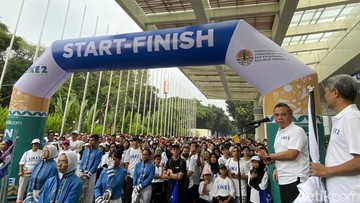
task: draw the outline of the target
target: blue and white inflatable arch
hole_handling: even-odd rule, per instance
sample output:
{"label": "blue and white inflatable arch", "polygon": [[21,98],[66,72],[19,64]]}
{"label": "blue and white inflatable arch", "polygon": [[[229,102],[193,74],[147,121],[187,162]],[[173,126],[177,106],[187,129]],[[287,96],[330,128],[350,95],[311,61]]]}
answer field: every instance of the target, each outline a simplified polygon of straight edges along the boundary
{"label": "blue and white inflatable arch", "polygon": [[[195,66],[226,64],[263,94],[292,81],[314,73],[313,70],[304,65],[244,21],[234,20],[225,22],[170,29],[108,36],[55,41],[44,53],[26,72],[14,85],[5,132],[5,138],[12,138],[19,136],[20,138],[14,150],[17,155],[13,158],[13,163],[18,163],[22,153],[27,149],[31,140],[35,138],[42,138],[44,132],[50,98],[65,81],[75,72],[86,72],[106,70],[144,69],[149,68]],[[17,174],[17,167],[12,167],[12,173]]]}

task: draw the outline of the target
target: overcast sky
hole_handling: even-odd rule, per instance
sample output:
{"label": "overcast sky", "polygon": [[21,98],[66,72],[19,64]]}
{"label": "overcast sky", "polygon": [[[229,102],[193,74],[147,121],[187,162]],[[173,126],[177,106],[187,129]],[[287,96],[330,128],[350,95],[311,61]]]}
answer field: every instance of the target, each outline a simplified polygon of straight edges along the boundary
{"label": "overcast sky", "polygon": [[[97,17],[99,17],[98,26],[96,33],[97,36],[101,36],[106,35],[109,26],[109,35],[137,32],[142,31],[120,7],[114,0],[70,0],[70,7],[67,22],[65,26],[63,39],[79,38],[81,23],[83,18],[85,7],[86,7],[83,30],[81,34],[82,37],[90,37],[95,35],[95,26]],[[25,0],[16,35],[23,37],[28,43],[37,44],[39,40],[48,0]],[[41,40],[41,45],[48,46],[55,40],[61,39],[69,0],[50,0],[47,17],[44,25],[44,29]],[[225,109],[225,104],[224,100],[209,100],[176,68],[168,68],[164,70],[165,78],[173,79],[178,86],[184,89],[182,94],[192,97],[202,100],[204,105],[210,104],[214,104]],[[23,0],[0,0],[0,21],[6,24],[13,34]]]}

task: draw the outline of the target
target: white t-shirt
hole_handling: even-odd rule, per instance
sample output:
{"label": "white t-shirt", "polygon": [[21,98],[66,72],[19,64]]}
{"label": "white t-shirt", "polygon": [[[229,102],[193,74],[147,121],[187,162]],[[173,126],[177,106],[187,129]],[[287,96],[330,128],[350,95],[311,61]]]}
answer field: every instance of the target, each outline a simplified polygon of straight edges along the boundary
{"label": "white t-shirt", "polygon": [[279,185],[284,185],[289,184],[295,182],[299,177],[301,182],[306,181],[309,175],[309,160],[308,143],[308,139],[305,132],[302,128],[298,126],[293,123],[283,129],[279,129],[276,135],[274,143],[274,148],[276,153],[289,150],[288,149],[298,150],[300,152],[296,159],[292,161],[276,161],[275,164],[278,174],[278,181]]}
{"label": "white t-shirt", "polygon": [[218,160],[218,164],[221,165],[222,164],[226,164],[226,161],[230,158],[228,156],[228,159],[224,159],[226,158],[223,156],[221,156]]}
{"label": "white t-shirt", "polygon": [[[155,176],[161,176],[163,172],[163,169],[161,165],[158,167],[155,165]],[[157,179],[153,178],[152,183],[157,183],[164,182],[164,179]]]}
{"label": "white t-shirt", "polygon": [[[259,191],[252,187],[251,186],[250,197],[250,201],[254,203],[260,203],[260,196]],[[268,188],[268,174],[266,170],[261,181],[259,184],[259,188],[262,190],[264,190]],[[250,185],[250,179],[251,175],[249,170],[248,175],[248,185]]]}
{"label": "white t-shirt", "polygon": [[194,185],[199,185],[200,183],[200,178],[202,170],[201,166],[199,166],[197,165],[198,159],[199,158],[198,154],[195,154],[190,157],[190,159],[192,164],[194,164],[194,169],[193,173],[194,172],[192,176],[191,177],[192,180]]}
{"label": "white t-shirt", "polygon": [[126,153],[124,162],[129,164],[128,165],[127,172],[132,179],[135,167],[136,164],[141,161],[142,157],[142,150],[139,148],[135,149],[132,147],[130,147],[127,151]]}
{"label": "white t-shirt", "polygon": [[233,181],[228,177],[227,177],[224,179],[219,176],[219,177],[216,178],[213,184],[213,189],[212,187],[211,193],[212,197],[223,196],[221,197],[232,196],[234,199],[235,197],[235,191],[236,189]]}
{"label": "white t-shirt", "polygon": [[199,198],[207,201],[210,202],[212,198],[211,191],[213,187],[213,182],[210,181],[206,186],[206,190],[209,194],[208,195],[204,194],[203,195],[204,181],[203,181],[201,182],[200,182],[198,190],[199,194]]}
{"label": "white t-shirt", "polygon": [[26,151],[23,155],[19,163],[20,165],[24,165],[23,170],[24,168],[24,173],[31,173],[33,171],[34,167],[41,159],[42,150],[39,150],[35,151],[35,152],[30,149],[31,150]]}
{"label": "white t-shirt", "polygon": [[[238,162],[234,161],[233,158],[229,158],[225,164],[230,174],[235,173],[233,174],[238,175]],[[246,180],[241,179],[241,195],[244,196],[242,197],[247,196],[247,185]],[[234,182],[236,189],[236,196],[239,197],[240,197],[239,188],[239,182],[238,178],[232,178],[230,179]],[[244,161],[240,160],[239,167],[240,165],[240,173],[243,174],[247,174],[246,165]]]}
{"label": "white t-shirt", "polygon": [[[354,158],[352,154],[360,154],[360,135],[359,131],[360,117],[360,112],[354,103],[348,106],[332,118],[332,130],[329,145],[327,151],[325,163],[326,166],[336,166],[344,163]],[[337,176],[326,178],[326,182],[328,194],[330,202],[339,202],[354,203],[360,201],[360,174],[350,176]]]}

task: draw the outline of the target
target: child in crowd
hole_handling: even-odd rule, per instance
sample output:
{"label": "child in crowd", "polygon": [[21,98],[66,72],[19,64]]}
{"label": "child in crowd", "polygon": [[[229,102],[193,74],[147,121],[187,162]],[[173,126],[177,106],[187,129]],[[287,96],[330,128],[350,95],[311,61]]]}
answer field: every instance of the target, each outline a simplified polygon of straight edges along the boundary
{"label": "child in crowd", "polygon": [[220,176],[217,177],[214,182],[213,187],[211,194],[215,203],[228,203],[232,202],[233,199],[235,199],[235,187],[234,183],[228,176],[228,171],[226,166],[225,165],[221,165],[219,166],[220,172]]}
{"label": "child in crowd", "polygon": [[202,183],[201,181],[198,189],[199,193],[200,203],[210,203],[211,201],[211,195],[210,193],[213,186],[212,178],[211,176],[211,172],[207,169],[203,171],[203,179]]}
{"label": "child in crowd", "polygon": [[163,172],[164,170],[162,165],[161,164],[161,155],[158,154],[154,156],[155,172],[154,178],[152,181],[152,196],[151,201],[152,203],[161,202],[165,202],[165,189],[164,180],[162,177]]}
{"label": "child in crowd", "polygon": [[258,156],[253,156],[251,159],[252,166],[252,170],[249,172],[248,177],[248,184],[251,188],[250,197],[250,201],[253,203],[258,203],[262,202],[260,198],[260,192],[267,189],[268,185],[268,176],[266,168],[266,165],[262,162]]}

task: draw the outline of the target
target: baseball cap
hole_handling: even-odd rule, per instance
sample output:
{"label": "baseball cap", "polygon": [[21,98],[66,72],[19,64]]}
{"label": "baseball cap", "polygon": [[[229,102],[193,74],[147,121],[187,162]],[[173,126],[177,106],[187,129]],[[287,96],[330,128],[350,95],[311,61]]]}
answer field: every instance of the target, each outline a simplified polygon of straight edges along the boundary
{"label": "baseball cap", "polygon": [[74,129],[71,133],[71,134],[75,134],[79,135],[79,131],[75,130]]}
{"label": "baseball cap", "polygon": [[40,144],[40,140],[38,139],[33,139],[31,143],[32,144],[36,143]]}
{"label": "baseball cap", "polygon": [[132,141],[136,141],[141,142],[141,140],[138,136],[134,136],[132,139]]}
{"label": "baseball cap", "polygon": [[201,174],[206,175],[211,175],[211,173],[208,169],[204,169],[203,173]]}
{"label": "baseball cap", "polygon": [[70,145],[70,141],[68,140],[64,140],[62,144],[66,144]]}
{"label": "baseball cap", "polygon": [[219,167],[219,169],[225,168],[226,170],[227,168],[225,164],[220,164]]}
{"label": "baseball cap", "polygon": [[253,156],[251,159],[251,161],[255,160],[256,161],[260,161],[260,158],[257,156]]}

